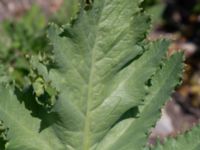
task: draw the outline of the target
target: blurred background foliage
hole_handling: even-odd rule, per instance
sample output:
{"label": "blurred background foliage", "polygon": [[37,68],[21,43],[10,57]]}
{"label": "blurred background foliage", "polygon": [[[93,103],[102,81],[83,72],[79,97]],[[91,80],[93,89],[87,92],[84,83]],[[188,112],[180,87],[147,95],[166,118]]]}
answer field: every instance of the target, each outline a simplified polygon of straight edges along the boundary
{"label": "blurred background foliage", "polygon": [[8,76],[10,76],[11,80],[15,80],[19,86],[23,86],[27,80],[24,80],[24,76],[29,74],[30,71],[29,68],[28,58],[30,54],[34,54],[43,53],[50,54],[50,47],[48,43],[48,39],[46,37],[46,31],[48,27],[48,22],[55,22],[61,25],[68,23],[72,18],[76,16],[80,7],[79,0],[65,0],[62,4],[59,8],[56,12],[49,14],[40,7],[38,3],[33,3],[30,8],[24,12],[21,16],[16,18],[11,16],[7,18],[0,23],[0,34],[1,32],[0,41],[0,63],[4,65],[4,70],[6,71]]}

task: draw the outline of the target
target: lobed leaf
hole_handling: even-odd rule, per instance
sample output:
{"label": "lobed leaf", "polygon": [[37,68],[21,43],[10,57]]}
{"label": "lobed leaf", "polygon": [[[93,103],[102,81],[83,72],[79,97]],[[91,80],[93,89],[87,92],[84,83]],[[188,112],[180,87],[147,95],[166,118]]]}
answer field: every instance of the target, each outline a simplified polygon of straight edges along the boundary
{"label": "lobed leaf", "polygon": [[[53,47],[54,59],[57,66],[49,68],[42,64],[37,57],[32,57],[31,62],[32,65],[39,75],[39,83],[32,86],[36,91],[36,96],[41,95],[44,91],[43,82],[49,82],[44,85],[50,85],[58,92],[55,104],[51,110],[47,110],[36,102],[34,97],[33,90],[26,91],[25,95],[17,90],[13,94],[13,90],[2,86],[0,88],[0,117],[9,128],[7,150],[96,150],[124,150],[141,149],[145,146],[148,129],[155,124],[157,118],[161,107],[179,81],[179,77],[182,69],[181,64],[182,58],[182,54],[176,54],[165,62],[167,49],[169,42],[162,40],[155,42],[149,42],[145,40],[149,26],[150,18],[141,11],[139,0],[95,0],[91,9],[86,10],[83,6],[77,18],[73,23],[60,27],[54,24],[50,25],[48,36]],[[140,108],[137,116],[123,118],[124,114],[134,108]],[[152,78],[152,87],[146,83]],[[163,59],[165,65],[160,69]],[[48,101],[48,96],[43,99]]]}

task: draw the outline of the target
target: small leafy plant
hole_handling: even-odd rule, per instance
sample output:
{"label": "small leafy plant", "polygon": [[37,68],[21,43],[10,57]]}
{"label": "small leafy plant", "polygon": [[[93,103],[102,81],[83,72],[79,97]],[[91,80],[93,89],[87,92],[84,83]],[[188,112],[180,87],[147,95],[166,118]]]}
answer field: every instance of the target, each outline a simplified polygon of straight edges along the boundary
{"label": "small leafy plant", "polygon": [[2,35],[0,38],[0,63],[4,64],[4,69],[8,72],[7,74],[19,84],[23,85],[25,81],[24,81],[23,77],[28,74],[29,70],[29,67],[27,59],[26,60],[25,55],[41,52],[47,50],[47,46],[48,46],[46,37],[45,32],[46,24],[46,19],[44,14],[43,14],[38,6],[34,5],[30,11],[28,11],[26,15],[18,19],[11,19],[1,22],[0,27],[0,31]]}
{"label": "small leafy plant", "polygon": [[[147,140],[149,131],[155,124],[159,116],[159,111],[169,97],[173,90],[180,82],[182,67],[182,53],[177,53],[169,58],[165,57],[169,43],[165,40],[161,40],[153,42],[146,41],[146,35],[149,28],[150,19],[140,7],[140,0],[94,0],[91,8],[85,10],[83,5],[78,16],[72,23],[59,27],[55,24],[51,24],[48,32],[48,36],[53,47],[53,65],[46,65],[37,57],[32,57],[31,62],[33,69],[37,76],[37,82],[21,91],[14,86],[11,86],[4,82],[0,87],[0,126],[3,130],[0,129],[0,138],[2,149],[9,150],[140,150],[146,147]],[[190,141],[195,138],[200,138],[200,134],[197,134],[198,129],[194,129],[188,136],[179,137],[177,142],[169,140],[165,146],[159,145],[155,148],[159,149],[170,150],[174,149],[178,150],[182,148],[186,141]],[[193,144],[188,144],[188,149],[195,149],[199,144],[198,140]],[[42,105],[51,100],[48,106]]]}
{"label": "small leafy plant", "polygon": [[79,0],[66,0],[59,11],[51,16],[52,17],[47,17],[45,14],[37,4],[34,4],[31,9],[27,11],[25,15],[16,19],[12,18],[5,20],[0,23],[0,30],[1,34],[0,41],[0,64],[4,64],[3,68],[10,78],[14,80],[18,85],[22,86],[27,83],[23,78],[30,73],[28,59],[24,56],[26,56],[38,53],[45,53],[46,55],[50,55],[49,52],[50,47],[47,40],[46,35],[46,30],[48,26],[47,21],[49,20],[57,22],[59,24],[65,24],[70,21],[71,17],[76,15],[80,6],[79,4]]}

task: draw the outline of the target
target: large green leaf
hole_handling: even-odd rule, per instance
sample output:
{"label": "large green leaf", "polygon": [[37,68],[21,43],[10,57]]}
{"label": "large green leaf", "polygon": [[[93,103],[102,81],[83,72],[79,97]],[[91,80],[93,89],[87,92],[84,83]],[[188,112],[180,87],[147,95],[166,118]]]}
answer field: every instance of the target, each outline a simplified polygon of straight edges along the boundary
{"label": "large green leaf", "polygon": [[[42,79],[58,91],[56,102],[50,111],[45,111],[45,108],[36,103],[31,91],[27,91],[28,95],[21,95],[19,91],[15,90],[17,98],[10,89],[1,87],[0,94],[0,118],[9,129],[8,136],[8,143],[6,149],[11,150],[99,150],[141,150],[146,144],[147,133],[150,127],[155,124],[160,109],[164,102],[169,96],[174,87],[178,82],[181,67],[182,55],[177,54],[167,61],[163,61],[168,47],[168,42],[163,40],[155,42],[149,42],[145,40],[146,35],[149,25],[149,19],[146,15],[142,13],[139,7],[139,0],[95,0],[93,4],[92,9],[86,10],[82,8],[78,17],[73,23],[60,28],[52,23],[48,33],[48,36],[53,46],[54,58],[56,65],[54,68],[45,67],[35,56],[31,62],[34,68]],[[132,116],[128,118],[123,115],[130,110],[139,107],[139,111],[137,116]],[[148,84],[153,75],[152,84]]]}

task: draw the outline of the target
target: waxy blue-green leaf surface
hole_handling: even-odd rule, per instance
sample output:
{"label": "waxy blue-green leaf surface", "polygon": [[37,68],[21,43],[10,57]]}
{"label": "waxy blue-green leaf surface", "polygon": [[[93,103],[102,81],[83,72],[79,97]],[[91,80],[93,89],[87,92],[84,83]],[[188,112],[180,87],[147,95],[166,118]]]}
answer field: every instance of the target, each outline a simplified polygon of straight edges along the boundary
{"label": "waxy blue-green leaf surface", "polygon": [[[167,99],[179,81],[182,65],[181,66],[182,55],[178,53],[168,60],[164,60],[166,56],[166,52],[169,44],[164,40],[153,42],[149,42],[145,40],[149,25],[150,20],[148,16],[141,12],[139,6],[139,0],[95,0],[91,9],[87,10],[81,9],[79,16],[73,23],[66,25],[61,28],[53,24],[50,27],[48,34],[50,41],[53,46],[53,50],[56,67],[48,69],[34,56],[31,61],[33,67],[44,80],[58,91],[57,100],[50,112],[46,112],[39,105],[33,104],[33,95],[25,97],[22,101],[20,96],[16,97],[11,90],[1,87],[0,96],[0,119],[4,121],[5,125],[9,127],[8,141],[6,150],[117,150],[141,150],[146,144],[147,134],[149,130],[155,123],[159,116],[159,110]],[[139,111],[137,115],[127,119],[122,117],[128,110],[139,107]],[[42,111],[37,115],[32,114],[38,109]],[[152,85],[148,85],[148,82],[153,76]]]}

